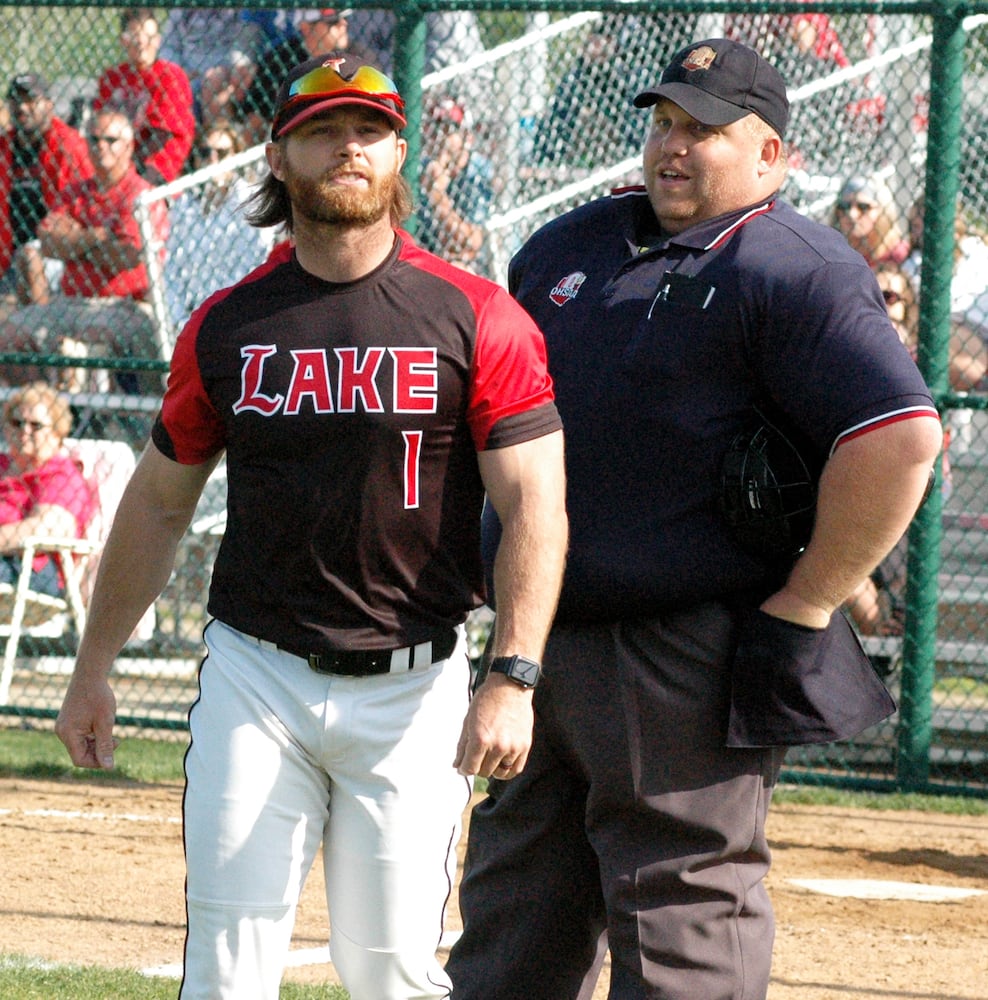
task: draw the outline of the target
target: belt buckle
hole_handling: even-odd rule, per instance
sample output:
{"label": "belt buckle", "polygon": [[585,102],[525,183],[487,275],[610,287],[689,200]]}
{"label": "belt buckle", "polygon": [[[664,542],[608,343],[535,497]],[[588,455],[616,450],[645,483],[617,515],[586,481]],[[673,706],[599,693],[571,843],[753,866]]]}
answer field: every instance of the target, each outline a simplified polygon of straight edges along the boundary
{"label": "belt buckle", "polygon": [[[315,672],[325,675],[359,677],[389,673],[392,651],[341,651],[332,654],[311,653],[307,655],[308,666]],[[353,661],[353,666],[348,668],[348,660]]]}

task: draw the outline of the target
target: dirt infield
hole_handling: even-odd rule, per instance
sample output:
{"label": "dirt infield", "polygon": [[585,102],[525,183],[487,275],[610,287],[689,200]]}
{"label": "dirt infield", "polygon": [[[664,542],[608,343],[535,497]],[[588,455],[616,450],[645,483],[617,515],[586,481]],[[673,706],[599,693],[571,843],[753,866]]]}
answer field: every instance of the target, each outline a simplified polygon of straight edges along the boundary
{"label": "dirt infield", "polygon": [[[984,1000],[988,995],[988,818],[779,805],[772,814],[769,830],[775,860],[769,882],[776,908],[778,936],[769,1000]],[[143,968],[171,965],[181,960],[183,921],[180,786],[125,787],[0,779],[0,853],[4,875],[0,883],[0,949],[52,960]],[[824,894],[791,881],[811,879],[869,880],[925,886],[979,892],[945,901],[846,897]],[[325,945],[328,931],[318,864],[304,891],[292,949],[316,949]],[[292,980],[315,982],[333,979],[332,967],[321,963],[289,970]],[[602,982],[595,997],[605,1000],[607,984]],[[449,928],[458,927],[458,913],[453,909]]]}

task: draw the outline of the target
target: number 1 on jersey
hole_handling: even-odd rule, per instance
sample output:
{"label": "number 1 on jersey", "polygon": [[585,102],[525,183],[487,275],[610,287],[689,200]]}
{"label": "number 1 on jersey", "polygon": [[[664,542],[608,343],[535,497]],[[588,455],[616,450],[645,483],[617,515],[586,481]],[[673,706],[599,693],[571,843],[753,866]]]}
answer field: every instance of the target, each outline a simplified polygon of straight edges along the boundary
{"label": "number 1 on jersey", "polygon": [[404,475],[404,509],[415,509],[419,507],[420,499],[419,495],[421,447],[423,436],[423,431],[403,431],[402,433],[405,444]]}

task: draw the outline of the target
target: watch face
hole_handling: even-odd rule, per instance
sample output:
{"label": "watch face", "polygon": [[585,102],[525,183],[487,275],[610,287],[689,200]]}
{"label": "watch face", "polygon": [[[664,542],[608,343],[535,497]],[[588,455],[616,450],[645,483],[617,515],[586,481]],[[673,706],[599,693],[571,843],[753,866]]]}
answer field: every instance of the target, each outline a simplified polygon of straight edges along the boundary
{"label": "watch face", "polygon": [[514,678],[528,686],[533,686],[537,683],[540,673],[540,668],[539,664],[522,657],[515,657],[511,674]]}
{"label": "watch face", "polygon": [[540,678],[541,670],[539,663],[521,656],[516,655],[509,657],[497,657],[491,662],[490,671],[501,673],[522,686],[530,688],[535,687]]}

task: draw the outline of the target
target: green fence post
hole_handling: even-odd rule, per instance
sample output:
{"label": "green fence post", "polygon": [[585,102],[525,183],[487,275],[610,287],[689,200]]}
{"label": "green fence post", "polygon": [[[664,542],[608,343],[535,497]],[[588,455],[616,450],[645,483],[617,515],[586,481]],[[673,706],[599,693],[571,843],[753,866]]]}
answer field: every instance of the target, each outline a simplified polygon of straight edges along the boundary
{"label": "green fence post", "polygon": [[[422,79],[425,74],[426,44],[426,16],[421,7],[412,0],[399,0],[394,7],[396,19],[394,42],[394,59],[395,81],[405,102],[405,110],[408,123],[404,133],[408,143],[408,154],[403,173],[410,186],[417,204],[420,190],[421,160]],[[414,214],[407,220],[406,229],[414,235],[417,228],[417,221]]]}
{"label": "green fence post", "polygon": [[[918,364],[939,405],[948,390],[948,373],[950,329],[950,297],[954,247],[954,221],[959,184],[960,140],[965,36],[957,3],[945,0],[934,18],[931,65],[938,67],[930,81],[930,109],[925,188],[925,208]],[[897,778],[902,789],[917,790],[928,781],[933,733],[933,689],[935,680],[939,577],[942,539],[942,495],[938,487],[918,514],[909,532],[906,599],[909,611],[904,646],[898,745]]]}

